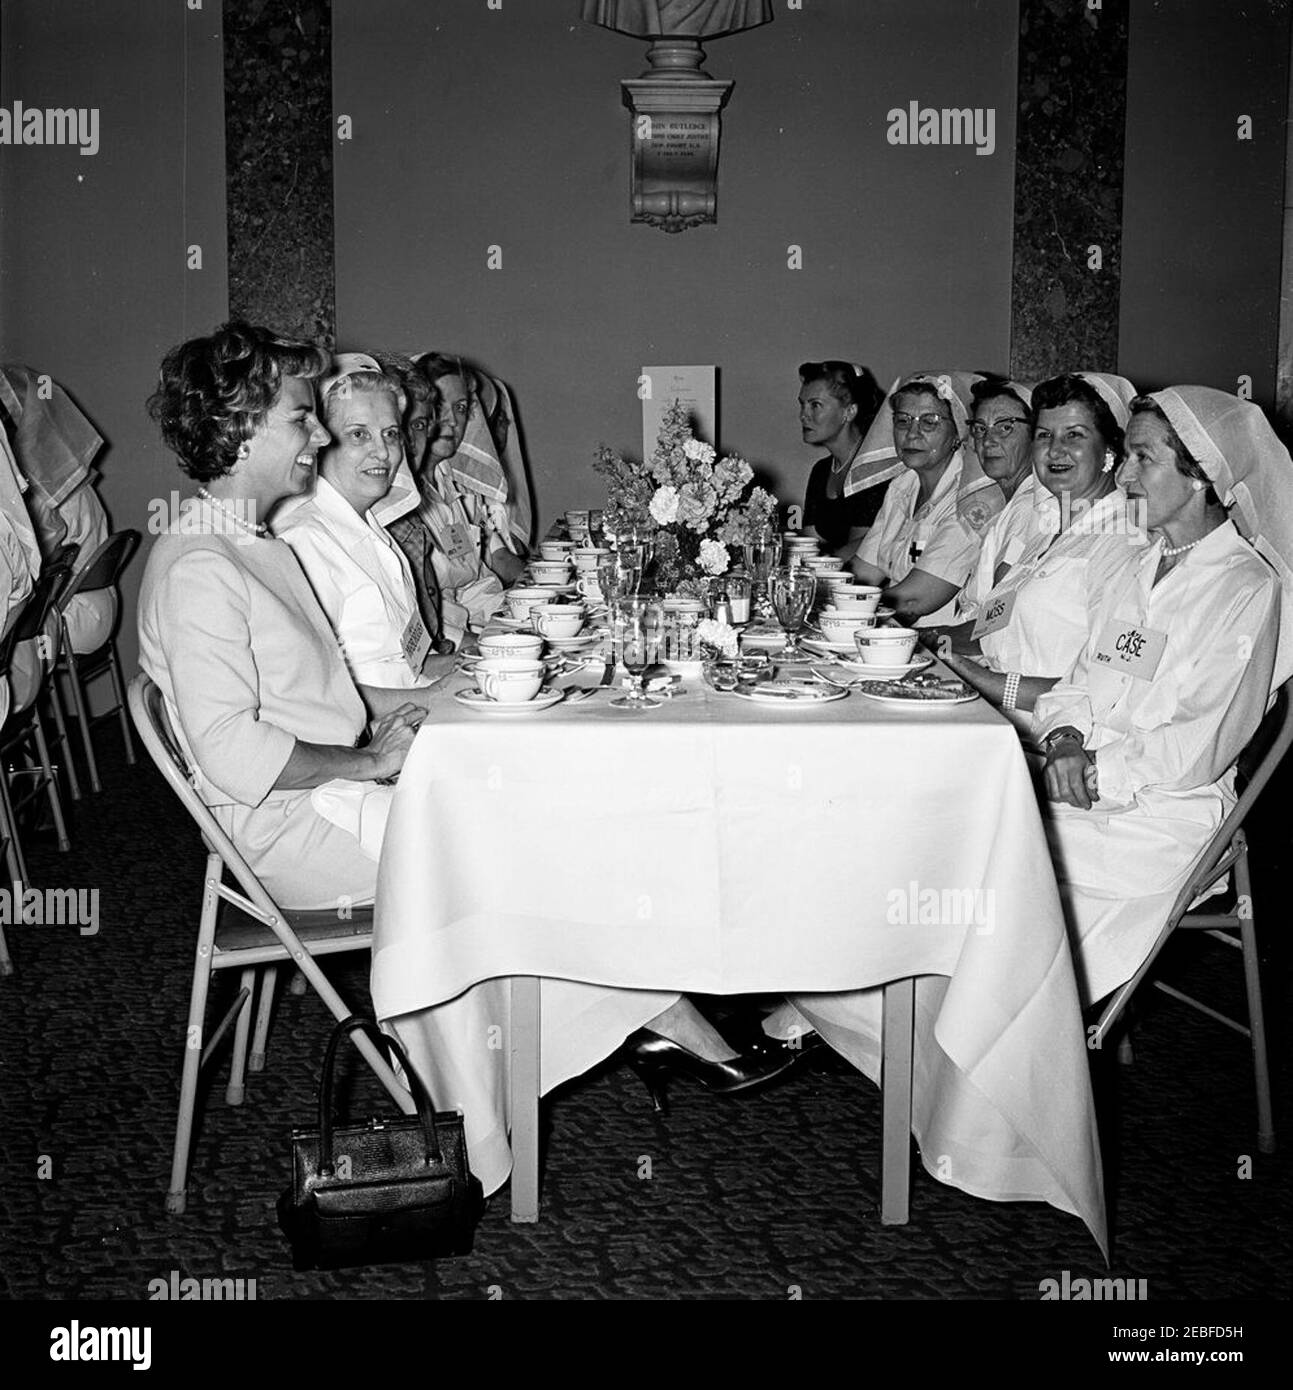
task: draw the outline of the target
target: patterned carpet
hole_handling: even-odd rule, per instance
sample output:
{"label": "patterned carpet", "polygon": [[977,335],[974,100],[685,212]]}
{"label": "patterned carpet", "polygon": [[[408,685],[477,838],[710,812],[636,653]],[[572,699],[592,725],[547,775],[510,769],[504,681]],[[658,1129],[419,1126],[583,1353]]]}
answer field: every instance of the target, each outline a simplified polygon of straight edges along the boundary
{"label": "patterned carpet", "polygon": [[[75,807],[71,854],[35,832],[26,839],[34,883],[100,889],[101,931],[91,938],[68,926],[7,928],[18,974],[0,982],[0,1110],[6,1135],[0,1162],[0,1294],[9,1299],[143,1299],[153,1278],[254,1278],[257,1299],[840,1299],[1037,1300],[1040,1281],[1063,1276],[1144,1278],[1151,1300],[1286,1299],[1290,1291],[1289,973],[1287,944],[1267,962],[1268,1010],[1285,1149],[1271,1158],[1255,1152],[1250,1065],[1244,1039],[1147,990],[1131,1068],[1096,1058],[1115,1246],[1110,1270],[1080,1222],[1043,1205],[988,1203],[938,1183],[915,1164],[910,1225],[885,1229],[877,1219],[879,1093],[829,1052],[773,1091],[725,1101],[679,1080],[669,1117],[657,1120],[637,1079],[612,1063],[562,1089],[545,1106],[546,1148],[541,1222],[513,1227],[504,1190],[483,1217],[472,1256],[431,1264],[297,1275],[274,1220],[274,1200],[289,1178],[289,1127],[310,1122],[329,1017],[314,995],[281,998],[272,1027],[267,1071],[251,1077],[244,1106],[224,1104],[226,1065],[211,1068],[184,1216],[163,1213],[202,860],[197,838],[151,766],[127,767],[114,731],[103,727],[104,792]],[[1168,971],[1226,1006],[1240,1003],[1239,953],[1193,938],[1174,953]],[[1274,938],[1285,923],[1278,891],[1287,857],[1286,831],[1274,811],[1255,830],[1265,868],[1257,905]],[[359,1116],[390,1108],[370,1075],[348,1061],[344,1091]],[[352,963],[333,974],[356,1007],[367,1003],[364,969]],[[228,978],[216,981],[216,999],[228,998]]]}

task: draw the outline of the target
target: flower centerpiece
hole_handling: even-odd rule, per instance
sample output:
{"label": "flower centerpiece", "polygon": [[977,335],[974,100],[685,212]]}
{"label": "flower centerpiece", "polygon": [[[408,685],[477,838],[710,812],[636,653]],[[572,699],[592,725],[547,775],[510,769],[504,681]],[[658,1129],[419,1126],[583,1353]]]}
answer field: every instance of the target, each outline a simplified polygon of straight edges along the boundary
{"label": "flower centerpiece", "polygon": [[686,407],[676,400],[665,412],[655,450],[649,460],[635,462],[604,446],[598,450],[593,467],[607,479],[608,493],[604,516],[607,531],[622,536],[633,533],[653,546],[655,579],[661,591],[706,596],[711,578],[727,573],[748,537],[770,526],[777,509],[776,498],[764,488],[754,487],[751,465],[735,454],[718,458],[713,446],[694,437]]}

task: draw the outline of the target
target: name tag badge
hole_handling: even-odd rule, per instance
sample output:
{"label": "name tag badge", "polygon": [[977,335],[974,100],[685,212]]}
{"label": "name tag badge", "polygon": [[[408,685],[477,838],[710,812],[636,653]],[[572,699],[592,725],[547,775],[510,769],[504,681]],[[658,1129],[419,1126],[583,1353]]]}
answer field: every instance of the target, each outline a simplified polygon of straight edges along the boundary
{"label": "name tag badge", "polygon": [[1121,672],[1141,680],[1151,680],[1155,675],[1166,645],[1167,634],[1116,617],[1108,623],[1099,638],[1094,655],[1095,662],[1103,667]]}
{"label": "name tag badge", "polygon": [[414,674],[420,673],[423,664],[430,650],[431,641],[419,614],[414,614],[410,619],[402,634],[401,645],[404,656]]}
{"label": "name tag badge", "polygon": [[456,522],[449,525],[445,536],[447,553],[452,558],[459,561],[471,558],[474,552],[468,527],[464,523]]}
{"label": "name tag badge", "polygon": [[1012,588],[1005,593],[988,599],[984,604],[972,633],[973,640],[977,640],[1003,629],[1010,623],[1018,591]]}

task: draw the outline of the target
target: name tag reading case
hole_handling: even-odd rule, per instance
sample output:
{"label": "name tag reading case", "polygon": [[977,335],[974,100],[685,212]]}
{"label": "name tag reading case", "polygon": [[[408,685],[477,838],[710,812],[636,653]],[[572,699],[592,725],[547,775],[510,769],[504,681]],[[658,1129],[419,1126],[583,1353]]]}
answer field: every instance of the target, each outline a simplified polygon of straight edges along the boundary
{"label": "name tag reading case", "polygon": [[1098,639],[1094,654],[1094,663],[1104,669],[1114,670],[1140,680],[1152,680],[1160,664],[1167,640],[1166,633],[1126,619],[1115,617],[1107,622]]}

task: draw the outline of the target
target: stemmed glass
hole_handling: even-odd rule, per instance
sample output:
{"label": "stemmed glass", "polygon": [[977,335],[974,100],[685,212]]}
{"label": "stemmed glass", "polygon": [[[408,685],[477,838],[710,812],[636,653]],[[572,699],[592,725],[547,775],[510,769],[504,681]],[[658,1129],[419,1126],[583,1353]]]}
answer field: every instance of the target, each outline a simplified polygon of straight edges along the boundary
{"label": "stemmed glass", "polygon": [[600,558],[597,568],[598,586],[607,605],[611,610],[621,597],[637,595],[642,569],[640,551],[635,547],[622,547]]}
{"label": "stemmed glass", "polygon": [[766,613],[768,602],[768,581],[779,562],[781,554],[781,541],[778,535],[770,530],[763,530],[751,536],[744,546],[745,565],[753,582],[753,598],[756,609]]}
{"label": "stemmed glass", "polygon": [[625,596],[617,599],[612,606],[612,648],[614,656],[625,668],[632,680],[628,694],[609,701],[612,707],[626,709],[642,709],[658,707],[660,702],[647,696],[642,687],[642,676],[647,667],[658,660],[663,630],[663,611],[659,602],[642,596]]}
{"label": "stemmed glass", "polygon": [[805,567],[793,566],[774,573],[770,580],[771,603],[777,620],[789,637],[784,653],[785,658],[793,660],[803,658],[803,653],[799,643],[799,635],[813,604],[816,592],[816,575]]}

